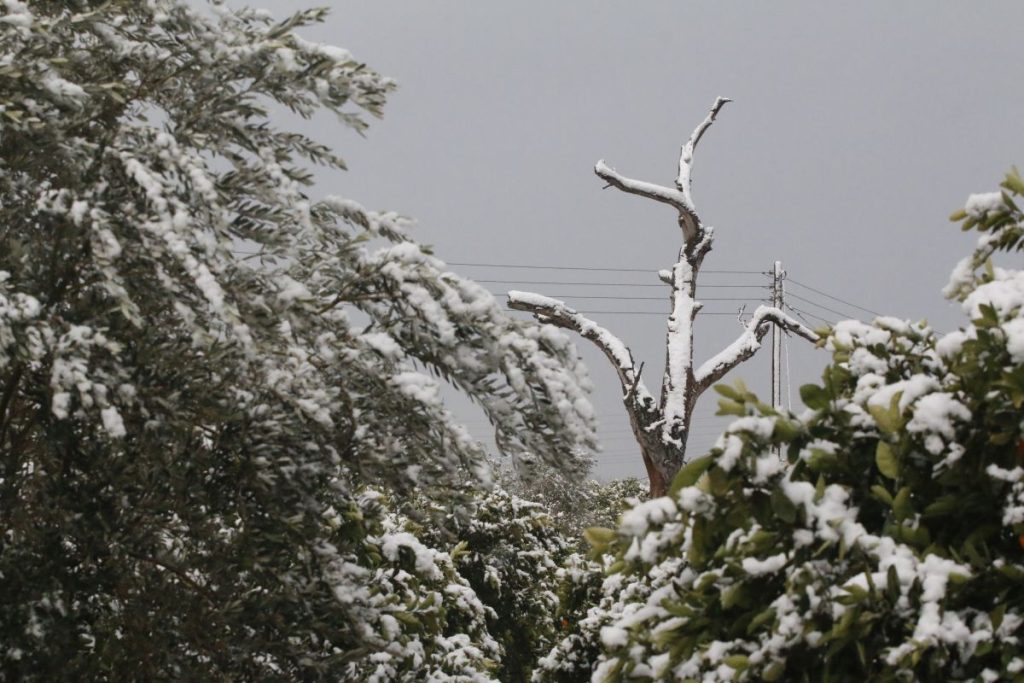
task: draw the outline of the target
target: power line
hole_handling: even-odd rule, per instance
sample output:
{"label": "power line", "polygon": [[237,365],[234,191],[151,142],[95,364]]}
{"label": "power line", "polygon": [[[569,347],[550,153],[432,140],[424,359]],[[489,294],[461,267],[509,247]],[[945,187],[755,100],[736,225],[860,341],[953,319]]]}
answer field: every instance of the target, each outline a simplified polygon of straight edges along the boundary
{"label": "power line", "polygon": [[836,325],[835,321],[830,320],[787,304],[786,307],[793,311],[799,317],[805,322],[809,324],[813,324],[804,317],[805,314],[820,321],[832,326]]}
{"label": "power line", "polygon": [[[618,287],[650,287],[665,288],[665,284],[622,283],[614,282],[592,282],[547,281],[515,280],[506,279],[502,280],[486,279],[473,280],[478,283],[499,284],[509,284],[550,285],[570,285]],[[699,287],[710,288],[737,288],[760,289],[768,289],[768,285],[699,285]]]}
{"label": "power line", "polygon": [[[604,314],[627,315],[653,315],[661,317],[666,317],[666,312],[625,311],[591,310],[580,310],[576,313],[591,314]],[[726,316],[736,316],[738,312],[710,312],[702,311],[697,315]]]}
{"label": "power line", "polygon": [[[654,273],[658,272],[658,268],[617,268],[582,266],[561,266],[539,265],[485,263],[459,262],[447,261],[448,265],[471,267],[482,267],[540,270],[562,270],[585,271]],[[702,273],[721,274],[761,274],[761,271],[747,270],[701,270]]]}
{"label": "power line", "polygon": [[805,302],[845,318],[851,318],[856,317],[821,304],[815,301],[790,292],[788,292],[789,296]]}
{"label": "power line", "polygon": [[[641,297],[619,296],[597,295],[581,295],[569,294],[549,293],[544,295],[553,298],[576,299],[620,300],[639,301],[661,301],[666,302],[670,299],[664,296],[660,297]],[[762,301],[759,299],[755,299],[751,297],[742,298],[732,297],[699,297],[698,301],[730,301],[739,302]],[[499,296],[505,295],[505,292],[491,292],[492,295]]]}
{"label": "power line", "polygon": [[802,283],[791,278],[786,278],[792,283],[833,300],[847,305],[860,310],[880,317],[882,314],[829,294],[825,292]]}

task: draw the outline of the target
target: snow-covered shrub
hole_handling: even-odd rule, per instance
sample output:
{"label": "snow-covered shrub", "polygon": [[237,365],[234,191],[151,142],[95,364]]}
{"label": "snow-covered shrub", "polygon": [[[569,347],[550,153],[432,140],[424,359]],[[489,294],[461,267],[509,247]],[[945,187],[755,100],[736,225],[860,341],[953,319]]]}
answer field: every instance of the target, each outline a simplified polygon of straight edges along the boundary
{"label": "snow-covered shrub", "polygon": [[[609,618],[606,610],[612,604],[602,593],[603,581],[611,556],[591,557],[582,552],[574,552],[563,561],[557,572],[559,602],[558,619],[560,631],[558,644],[540,659],[532,675],[533,681],[586,681],[590,679],[590,669],[600,649],[599,631]],[[576,485],[572,494],[553,497],[557,508],[563,510],[562,524],[568,527],[566,534],[581,550],[608,533],[607,527],[617,525],[621,514],[647,497],[648,486],[633,477],[602,483],[591,479]],[[576,500],[576,509],[571,508],[570,500]],[[559,487],[558,491],[565,494],[565,487]]]}
{"label": "snow-covered shrub", "polygon": [[559,531],[565,536],[578,542],[583,550],[587,547],[582,539],[584,530],[593,526],[607,527],[616,525],[619,515],[637,501],[647,497],[648,485],[635,478],[627,478],[602,482],[592,478],[593,463],[587,463],[586,476],[567,477],[563,471],[545,463],[533,461],[526,464],[520,462],[514,470],[500,472],[499,480],[505,489],[521,497],[541,505]]}
{"label": "snow-covered shrub", "polygon": [[[314,163],[342,169],[342,159],[312,139],[274,125],[266,112],[284,107],[305,118],[325,109],[357,131],[379,113],[393,85],[344,50],[303,40],[295,31],[323,15],[314,9],[277,22],[266,12],[179,0],[34,2],[0,2],[0,454],[0,667],[10,680],[305,679],[338,674],[349,662],[394,656],[362,611],[379,566],[368,553],[356,492],[369,483],[391,492],[464,498],[490,474],[483,452],[440,402],[439,376],[476,401],[495,425],[499,446],[552,462],[570,460],[593,440],[586,376],[568,339],[553,327],[513,320],[480,285],[459,277],[406,235],[407,220],[336,197],[311,199]],[[488,648],[469,629],[466,647]],[[449,641],[455,659],[476,660]],[[416,593],[400,580],[391,593]]]}
{"label": "snow-covered shrub", "polygon": [[386,498],[375,492],[368,492],[360,497],[359,522],[369,530],[363,541],[365,552],[360,563],[340,562],[328,569],[328,576],[339,599],[348,602],[369,646],[343,653],[330,674],[344,680],[372,683],[401,680],[464,681],[492,681],[501,657],[500,646],[487,630],[492,613],[479,599],[473,589],[456,569],[464,544],[458,545],[449,553],[430,547],[408,530],[415,526],[399,513],[385,508]]}
{"label": "snow-covered shrub", "polygon": [[[602,589],[605,571],[610,563],[607,555],[596,560],[579,553],[574,553],[564,560],[558,572],[559,588],[559,624],[562,631],[555,646],[540,658],[532,674],[531,680],[537,682],[548,681],[562,683],[590,681],[592,668],[601,650],[599,635],[601,627],[607,624],[611,618],[610,610],[613,606],[614,600],[605,596]],[[643,584],[635,583],[637,587],[643,588]]]}
{"label": "snow-covered shrub", "polygon": [[554,645],[560,629],[558,593],[561,563],[568,555],[572,540],[562,535],[541,505],[526,501],[496,486],[492,492],[480,495],[468,518],[453,514],[439,524],[417,530],[417,534],[440,546],[446,536],[454,535],[459,541],[460,550],[455,563],[459,574],[465,579],[488,610],[488,631],[501,645],[501,665],[496,677],[503,681],[526,681],[537,659]]}
{"label": "snow-covered shrub", "polygon": [[806,385],[800,393],[809,409],[803,415],[777,414],[743,387],[720,387],[722,411],[738,417],[708,456],[692,460],[676,477],[669,496],[642,503],[625,514],[617,530],[592,530],[590,537],[609,562],[600,605],[587,616],[599,630],[600,653],[588,663],[595,681],[640,680],[967,681],[1024,680],[1024,319],[1024,272],[995,267],[989,259],[998,250],[1019,250],[1024,236],[1024,217],[1014,202],[1024,185],[1015,171],[1003,185],[1005,192],[973,196],[959,218],[982,231],[977,252],[957,269],[948,292],[960,301],[970,323],[940,338],[924,324],[879,317],[871,324],[841,321],[822,342],[834,357],[820,385]]}

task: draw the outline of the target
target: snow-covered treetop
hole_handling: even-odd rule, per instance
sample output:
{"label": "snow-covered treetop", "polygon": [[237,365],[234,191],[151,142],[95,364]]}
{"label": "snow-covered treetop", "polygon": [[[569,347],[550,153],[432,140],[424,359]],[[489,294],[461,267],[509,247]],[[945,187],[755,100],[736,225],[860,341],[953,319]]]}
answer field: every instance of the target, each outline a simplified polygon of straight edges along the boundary
{"label": "snow-covered treetop", "polygon": [[[324,10],[301,11],[279,22],[265,12],[172,0],[43,3],[0,1],[0,451],[5,455],[0,480],[0,575],[18,588],[0,618],[0,666],[10,678],[101,677],[175,678],[312,679],[365,659],[412,668],[450,657],[444,671],[487,670],[493,642],[475,632],[420,640],[416,622],[396,624],[397,599],[439,620],[459,596],[431,589],[429,606],[411,574],[389,570],[393,591],[380,586],[383,566],[415,545],[403,536],[381,536],[363,523],[371,516],[356,494],[369,482],[392,494],[410,489],[451,502],[490,478],[484,450],[444,407],[439,382],[446,380],[482,407],[504,450],[529,453],[564,469],[595,442],[587,376],[568,337],[552,326],[511,319],[482,287],[457,275],[407,235],[410,222],[393,213],[368,210],[348,199],[315,196],[313,166],[345,167],[340,156],[316,140],[277,125],[268,114],[283,107],[305,118],[325,109],[359,132],[378,115],[393,84],[344,50],[307,41],[295,32],[322,17]],[[444,582],[440,559],[420,579]]]}
{"label": "snow-covered treetop", "polygon": [[[407,237],[408,222],[395,214],[370,211],[347,199],[310,197],[311,163],[343,168],[343,160],[321,143],[270,123],[268,109],[279,104],[306,118],[325,108],[355,130],[365,129],[367,117],[378,116],[393,82],[366,67],[345,50],[304,40],[294,31],[321,18],[325,10],[306,10],[279,22],[263,11],[230,9],[215,1],[207,12],[176,0],[153,0],[143,3],[115,2],[96,8],[7,2],[1,10],[0,127],[5,162],[1,182],[9,253],[1,292],[10,310],[3,324],[24,326],[4,346],[5,362],[54,357],[52,414],[58,419],[95,420],[112,440],[157,429],[179,414],[170,404],[156,410],[138,375],[142,361],[130,356],[133,335],[164,336],[179,358],[215,357],[221,370],[211,385],[224,387],[223,409],[244,413],[273,433],[291,432],[309,447],[365,470],[386,453],[386,470],[413,480],[481,460],[479,447],[444,411],[434,376],[444,377],[477,401],[495,424],[502,449],[532,451],[555,462],[593,444],[586,375],[565,335],[551,327],[511,320],[483,288],[448,271],[442,262]],[[413,418],[375,422],[383,405]],[[131,412],[141,420],[129,428]]]}

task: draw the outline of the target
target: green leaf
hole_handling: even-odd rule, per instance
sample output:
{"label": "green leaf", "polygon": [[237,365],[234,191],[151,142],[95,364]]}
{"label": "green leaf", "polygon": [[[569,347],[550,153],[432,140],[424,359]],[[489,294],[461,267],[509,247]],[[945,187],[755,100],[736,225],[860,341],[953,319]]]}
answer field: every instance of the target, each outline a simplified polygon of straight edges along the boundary
{"label": "green leaf", "polygon": [[781,680],[782,676],[785,672],[785,661],[775,661],[763,670],[761,677],[764,681],[771,683]]}
{"label": "green leaf", "polygon": [[749,658],[745,655],[738,654],[726,657],[722,660],[726,665],[738,671],[745,669],[749,666]]}
{"label": "green leaf", "polygon": [[687,559],[694,568],[702,569],[707,561],[707,554],[703,545],[704,527],[703,520],[696,520],[692,528],[692,539],[691,544],[687,552]]}
{"label": "green leaf", "polygon": [[828,408],[829,404],[829,397],[823,388],[817,385],[811,384],[807,384],[800,387],[800,395],[802,400],[807,407],[816,410],[824,410]]}
{"label": "green leaf", "polygon": [[910,501],[911,494],[911,490],[909,486],[903,486],[894,498],[892,506],[894,514],[897,520],[903,520],[911,517],[914,513],[914,509]]}
{"label": "green leaf", "polygon": [[674,496],[683,488],[694,485],[705,471],[714,464],[714,456],[707,455],[691,461],[682,467],[673,478],[669,491],[669,495]]}
{"label": "green leaf", "polygon": [[903,427],[905,423],[902,413],[899,407],[899,402],[902,396],[902,392],[897,392],[891,399],[889,407],[885,408],[875,405],[868,405],[868,410],[882,431],[888,434],[894,434],[900,431]]}
{"label": "green leaf", "polygon": [[715,415],[727,415],[746,416],[746,410],[744,405],[727,399],[721,399],[718,403],[718,410]]}
{"label": "green leaf", "polygon": [[594,526],[584,530],[583,535],[585,540],[594,548],[601,548],[605,547],[617,537],[617,532],[612,529]]}
{"label": "green leaf", "polygon": [[890,566],[887,572],[886,595],[890,603],[895,604],[900,597],[901,593],[899,578],[895,565],[890,565]]}
{"label": "green leaf", "polygon": [[775,616],[775,608],[769,607],[757,614],[748,625],[746,631],[748,635],[751,634],[761,626],[774,620]]}
{"label": "green leaf", "polygon": [[1004,188],[1018,194],[1024,195],[1024,181],[1015,168],[1012,171],[1006,174],[1004,181],[1002,185]]}
{"label": "green leaf", "polygon": [[994,630],[997,630],[1002,624],[1006,609],[1006,604],[1003,603],[996,606],[996,607],[989,615]]}
{"label": "green leaf", "polygon": [[746,601],[749,596],[746,590],[746,584],[741,583],[735,584],[722,591],[722,609],[728,609]]}
{"label": "green leaf", "polygon": [[778,518],[787,524],[792,524],[796,521],[797,513],[797,509],[794,504],[781,488],[776,488],[772,491],[771,498],[771,505],[772,509]]}
{"label": "green leaf", "polygon": [[893,502],[892,494],[884,487],[880,485],[873,485],[870,490],[875,497],[886,504],[891,506]]}
{"label": "green leaf", "polygon": [[719,468],[709,469],[707,479],[710,493],[716,497],[725,495],[729,490],[732,483],[729,474]]}
{"label": "green leaf", "polygon": [[835,469],[839,463],[838,457],[835,454],[819,448],[812,448],[807,461],[810,468],[815,471]]}
{"label": "green leaf", "polygon": [[726,384],[721,383],[713,386],[713,388],[716,392],[729,399],[731,399],[737,402],[742,402],[744,399],[742,393],[733,387]]}
{"label": "green leaf", "polygon": [[880,440],[876,448],[875,461],[878,470],[886,477],[894,480],[899,478],[899,467],[897,458],[888,443]]}
{"label": "green leaf", "polygon": [[923,512],[924,516],[929,517],[933,517],[944,516],[955,512],[961,509],[961,500],[959,496],[950,494],[941,497],[926,507]]}
{"label": "green leaf", "polygon": [[789,442],[798,437],[801,431],[800,427],[797,423],[781,418],[774,421],[773,438],[782,442]]}
{"label": "green leaf", "polygon": [[394,611],[389,613],[397,620],[414,630],[419,630],[422,628],[422,624],[416,616],[410,613],[402,611]]}
{"label": "green leaf", "polygon": [[815,487],[815,492],[814,501],[815,503],[819,502],[824,496],[826,488],[826,482],[823,475],[819,475]]}

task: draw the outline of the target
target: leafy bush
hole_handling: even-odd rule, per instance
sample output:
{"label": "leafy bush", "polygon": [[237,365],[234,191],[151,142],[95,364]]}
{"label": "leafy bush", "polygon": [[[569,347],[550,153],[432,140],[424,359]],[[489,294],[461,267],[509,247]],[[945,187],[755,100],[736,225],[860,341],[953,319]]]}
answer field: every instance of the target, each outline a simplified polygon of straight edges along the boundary
{"label": "leafy bush", "polygon": [[990,259],[1001,250],[1019,250],[1024,238],[1024,217],[1015,202],[1024,186],[1016,171],[1005,179],[1004,192],[972,196],[956,218],[982,232],[977,251],[957,268],[947,293],[960,301],[970,323],[940,338],[927,325],[880,317],[871,324],[841,321],[822,342],[834,357],[820,385],[808,385],[800,392],[809,409],[803,415],[777,414],[742,386],[722,387],[722,411],[738,417],[708,456],[691,461],[677,476],[669,496],[642,503],[624,515],[617,532],[592,530],[591,538],[610,563],[601,604],[588,617],[599,624],[600,654],[589,662],[596,680],[754,680],[851,681],[1024,680],[1024,455],[1024,271],[997,268]]}
{"label": "leafy bush", "polygon": [[527,680],[537,658],[553,646],[558,630],[558,574],[561,563],[568,554],[571,541],[561,534],[541,505],[526,501],[497,487],[489,493],[481,494],[472,507],[469,517],[452,512],[435,524],[415,529],[417,534],[435,544],[443,544],[446,537],[456,537],[459,541],[455,567],[488,610],[487,631],[500,643],[501,663],[496,677],[504,681]]}
{"label": "leafy bush", "polygon": [[586,470],[577,477],[567,476],[563,468],[557,468],[533,458],[518,458],[516,468],[512,471],[501,472],[499,478],[503,487],[518,496],[540,504],[563,535],[582,544],[584,530],[593,526],[611,526],[617,523],[619,515],[637,501],[647,497],[648,485],[633,477],[603,482],[592,479],[593,462],[583,464]]}

